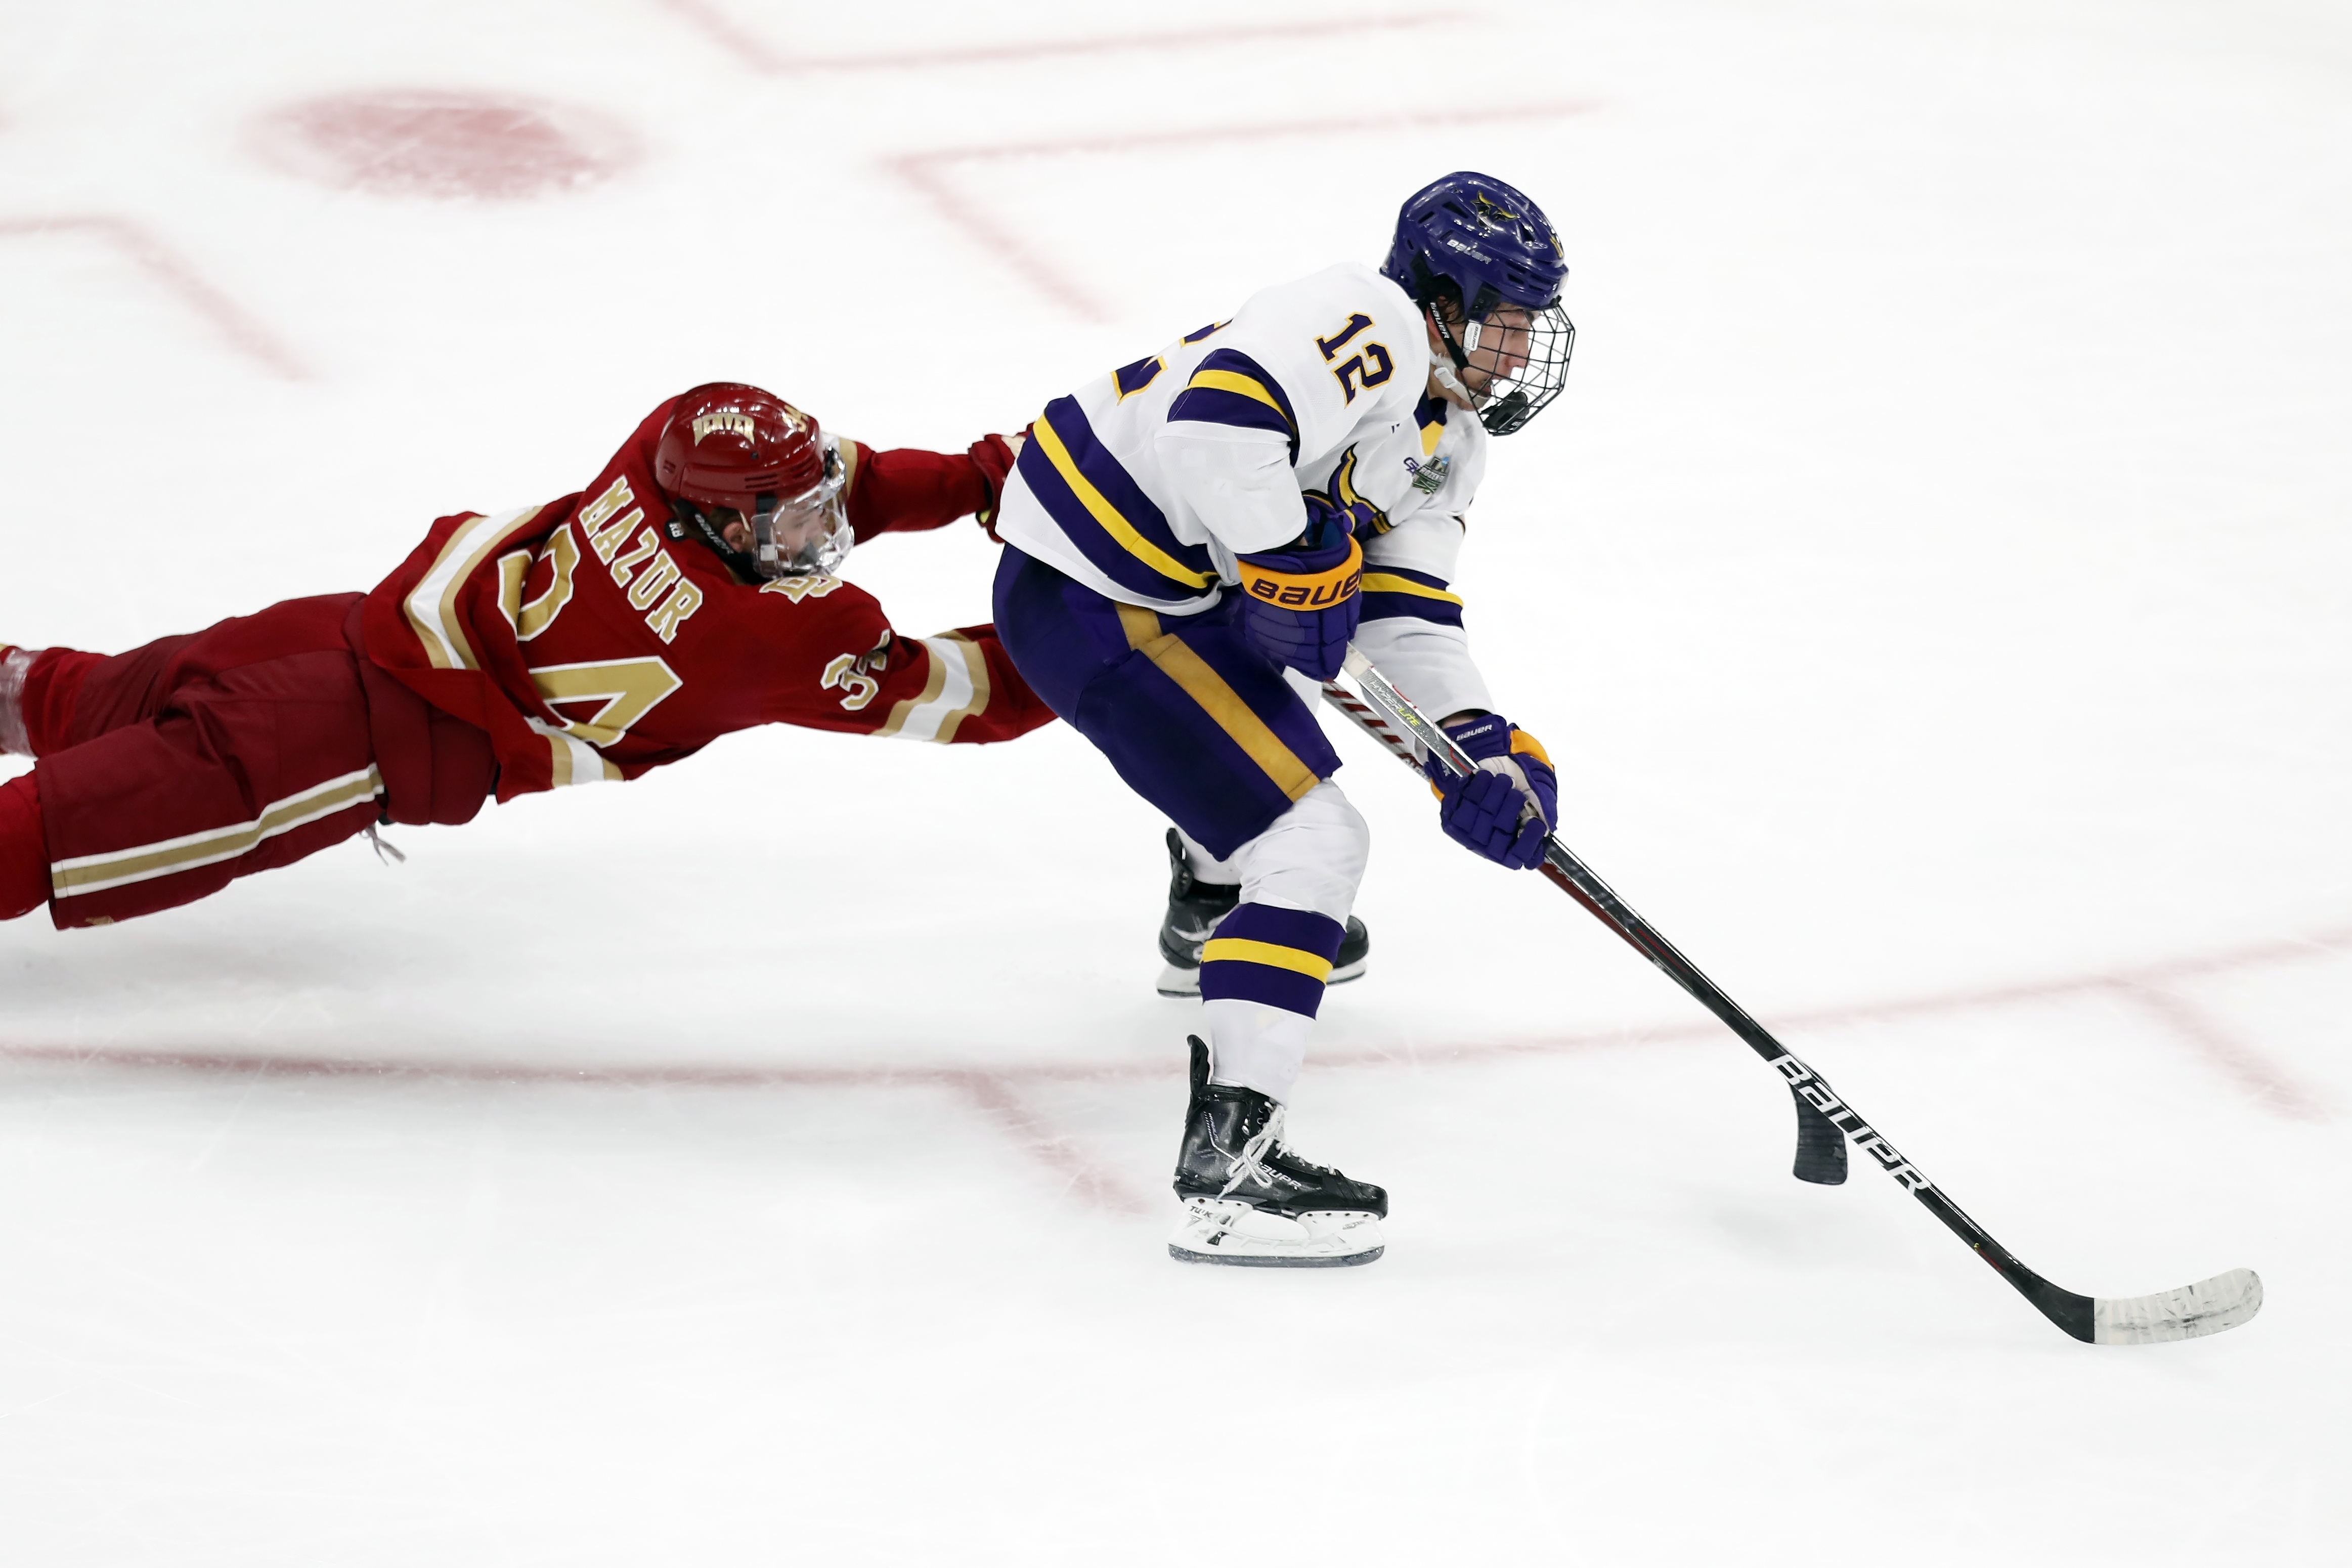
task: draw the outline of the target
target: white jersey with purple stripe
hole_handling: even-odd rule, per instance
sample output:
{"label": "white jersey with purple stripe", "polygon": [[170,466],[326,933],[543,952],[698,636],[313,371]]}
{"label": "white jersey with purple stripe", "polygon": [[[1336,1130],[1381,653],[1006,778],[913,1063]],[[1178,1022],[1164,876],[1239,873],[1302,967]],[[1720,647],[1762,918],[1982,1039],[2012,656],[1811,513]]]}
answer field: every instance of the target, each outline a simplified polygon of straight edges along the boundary
{"label": "white jersey with purple stripe", "polygon": [[1204,328],[1050,403],[1033,426],[995,523],[1003,539],[1108,598],[1181,617],[1211,609],[1238,580],[1235,556],[1281,548],[1306,528],[1305,492],[1371,503],[1379,517],[1365,532],[1364,620],[1355,641],[1403,689],[1437,714],[1489,706],[1461,626],[1461,601],[1449,591],[1467,510],[1484,469],[1487,435],[1475,417],[1424,395],[1431,359],[1419,310],[1401,288],[1369,267],[1349,262],[1257,293],[1228,321]]}

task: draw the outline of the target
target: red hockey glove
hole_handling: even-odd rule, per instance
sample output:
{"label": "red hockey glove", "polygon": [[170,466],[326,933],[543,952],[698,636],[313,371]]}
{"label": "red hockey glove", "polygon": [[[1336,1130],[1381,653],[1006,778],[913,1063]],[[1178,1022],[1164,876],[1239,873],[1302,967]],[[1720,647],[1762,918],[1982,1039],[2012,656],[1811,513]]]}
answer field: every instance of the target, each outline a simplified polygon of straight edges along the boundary
{"label": "red hockey glove", "polygon": [[991,434],[971,444],[967,453],[981,473],[986,491],[986,502],[976,513],[977,520],[992,540],[1002,542],[993,526],[1006,479],[1026,438],[1026,431],[1010,437]]}

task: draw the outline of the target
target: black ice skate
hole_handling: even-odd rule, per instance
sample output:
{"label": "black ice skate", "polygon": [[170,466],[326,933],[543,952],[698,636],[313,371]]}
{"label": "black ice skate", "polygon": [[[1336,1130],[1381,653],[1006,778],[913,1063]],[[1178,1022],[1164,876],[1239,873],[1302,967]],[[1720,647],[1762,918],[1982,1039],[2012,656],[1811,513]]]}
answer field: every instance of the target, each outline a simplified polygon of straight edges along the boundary
{"label": "black ice skate", "polygon": [[[1166,836],[1172,868],[1168,905],[1158,942],[1165,964],[1156,988],[1162,996],[1191,997],[1200,994],[1201,949],[1240,900],[1238,885],[1202,882],[1191,872],[1180,834],[1172,827]],[[1327,984],[1340,984],[1361,976],[1365,972],[1370,947],[1368,929],[1361,921],[1349,917]]]}
{"label": "black ice skate", "polygon": [[1191,1049],[1191,1096],[1173,1185],[1185,1211],[1169,1253],[1183,1261],[1265,1267],[1341,1267],[1370,1263],[1385,1250],[1378,1221],[1388,1212],[1385,1190],[1300,1158],[1281,1141],[1285,1108],[1255,1089],[1211,1084],[1208,1047],[1196,1036],[1187,1040]]}

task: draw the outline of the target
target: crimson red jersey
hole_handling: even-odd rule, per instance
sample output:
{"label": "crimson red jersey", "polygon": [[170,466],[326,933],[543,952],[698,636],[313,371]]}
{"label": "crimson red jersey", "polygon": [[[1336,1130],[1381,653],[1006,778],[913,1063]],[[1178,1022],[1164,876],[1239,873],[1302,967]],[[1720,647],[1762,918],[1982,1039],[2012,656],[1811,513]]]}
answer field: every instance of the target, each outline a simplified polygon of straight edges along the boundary
{"label": "crimson red jersey", "polygon": [[[898,637],[873,596],[834,576],[811,574],[749,584],[737,580],[711,549],[674,529],[668,498],[653,481],[653,455],[676,398],[656,409],[586,490],[516,512],[446,516],[364,605],[363,634],[368,656],[438,708],[488,731],[501,768],[498,798],[597,780],[634,778],[730,731],[769,722],[935,741],[982,742],[1014,738],[1055,717],[1024,683],[986,625],[920,639]],[[874,452],[844,441],[849,519],[858,536],[940,526],[987,503],[988,489],[971,458],[908,450]]]}

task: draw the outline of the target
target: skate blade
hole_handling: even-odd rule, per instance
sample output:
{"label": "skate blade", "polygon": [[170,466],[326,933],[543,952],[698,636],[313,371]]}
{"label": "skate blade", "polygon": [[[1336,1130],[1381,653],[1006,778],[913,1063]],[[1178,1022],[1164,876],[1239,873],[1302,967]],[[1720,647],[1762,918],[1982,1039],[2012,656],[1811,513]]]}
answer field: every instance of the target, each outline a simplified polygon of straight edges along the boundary
{"label": "skate blade", "polygon": [[1197,998],[1200,994],[1200,972],[1198,967],[1186,968],[1166,963],[1155,986],[1159,995],[1173,998]]}
{"label": "skate blade", "polygon": [[1233,1200],[1189,1199],[1175,1237],[1169,1243],[1170,1257],[1181,1261],[1231,1266],[1276,1268],[1340,1268],[1366,1265],[1383,1256],[1384,1245],[1377,1217],[1368,1213],[1349,1211],[1308,1213],[1296,1220],[1262,1212]]}

